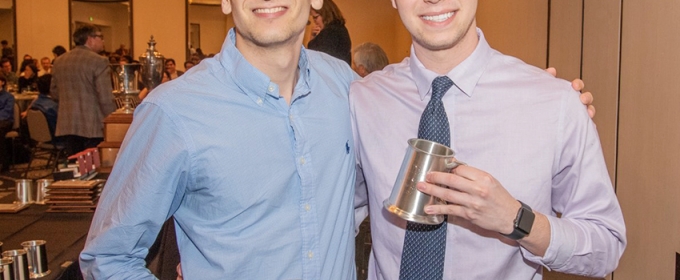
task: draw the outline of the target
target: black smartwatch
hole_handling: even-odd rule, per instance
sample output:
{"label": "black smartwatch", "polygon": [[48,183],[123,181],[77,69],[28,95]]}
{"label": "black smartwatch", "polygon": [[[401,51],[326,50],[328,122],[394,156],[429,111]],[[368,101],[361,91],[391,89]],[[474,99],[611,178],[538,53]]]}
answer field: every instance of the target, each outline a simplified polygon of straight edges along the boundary
{"label": "black smartwatch", "polygon": [[518,211],[516,217],[514,221],[514,228],[512,233],[503,235],[514,240],[518,240],[530,234],[534,221],[535,215],[530,207],[521,201],[517,200],[520,202],[521,206]]}

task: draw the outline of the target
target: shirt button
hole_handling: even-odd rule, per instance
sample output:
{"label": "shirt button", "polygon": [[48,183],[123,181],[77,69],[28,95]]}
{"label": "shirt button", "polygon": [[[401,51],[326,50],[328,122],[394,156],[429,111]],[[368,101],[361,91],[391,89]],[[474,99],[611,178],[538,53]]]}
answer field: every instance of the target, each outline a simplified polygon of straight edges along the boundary
{"label": "shirt button", "polygon": [[313,257],[313,252],[311,251],[309,251],[307,255],[309,259],[312,259]]}
{"label": "shirt button", "polygon": [[269,93],[270,92],[273,92],[275,88],[273,88],[275,87],[270,85],[268,88]]}
{"label": "shirt button", "polygon": [[305,206],[305,210],[308,211],[310,211],[311,207],[309,204],[306,204]]}
{"label": "shirt button", "polygon": [[300,164],[304,165],[305,163],[306,162],[304,157],[301,157],[300,160]]}
{"label": "shirt button", "polygon": [[256,102],[258,105],[262,105],[263,104],[263,100],[260,98],[258,98]]}
{"label": "shirt button", "polygon": [[293,115],[289,115],[290,122],[291,121],[295,120],[294,119]]}

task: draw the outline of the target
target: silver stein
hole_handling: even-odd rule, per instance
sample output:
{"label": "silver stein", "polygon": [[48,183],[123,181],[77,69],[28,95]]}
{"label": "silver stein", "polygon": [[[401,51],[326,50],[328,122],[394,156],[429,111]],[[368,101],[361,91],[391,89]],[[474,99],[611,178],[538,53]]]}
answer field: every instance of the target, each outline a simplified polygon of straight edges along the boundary
{"label": "silver stein", "polygon": [[152,35],[150,40],[148,43],[149,47],[139,58],[140,63],[142,66],[141,73],[142,81],[146,87],[150,91],[152,90],[160,84],[162,80],[164,69],[164,65],[165,59],[155,48],[156,43]]}
{"label": "silver stein", "polygon": [[408,221],[434,225],[444,222],[444,215],[430,215],[424,212],[425,206],[432,205],[446,205],[445,201],[439,198],[420,192],[416,187],[417,183],[426,181],[427,174],[431,171],[448,172],[460,165],[466,164],[455,159],[455,152],[449,147],[428,140],[415,138],[407,140],[409,145],[396,181],[393,187],[390,197],[383,202],[385,209]]}

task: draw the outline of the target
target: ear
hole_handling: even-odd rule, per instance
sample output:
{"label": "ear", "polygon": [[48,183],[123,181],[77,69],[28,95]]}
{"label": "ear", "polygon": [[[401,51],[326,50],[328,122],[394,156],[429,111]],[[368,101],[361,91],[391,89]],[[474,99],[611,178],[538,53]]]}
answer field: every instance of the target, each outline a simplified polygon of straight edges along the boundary
{"label": "ear", "polygon": [[229,0],[222,0],[221,3],[222,12],[226,15],[230,14],[232,10],[231,5],[231,1]]}
{"label": "ear", "polygon": [[391,0],[393,8],[397,9],[397,6],[395,0]]}
{"label": "ear", "polygon": [[312,0],[311,3],[312,8],[316,10],[320,10],[322,8],[323,4],[323,0]]}

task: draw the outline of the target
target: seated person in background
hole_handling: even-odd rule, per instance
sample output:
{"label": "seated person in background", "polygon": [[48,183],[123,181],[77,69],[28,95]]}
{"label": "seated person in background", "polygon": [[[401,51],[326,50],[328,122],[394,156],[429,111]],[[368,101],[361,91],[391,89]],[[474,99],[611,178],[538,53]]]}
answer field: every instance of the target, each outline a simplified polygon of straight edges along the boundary
{"label": "seated person in background", "polygon": [[0,137],[2,137],[0,141],[0,171],[8,170],[9,164],[9,157],[7,152],[9,148],[7,144],[6,146],[5,136],[12,128],[14,121],[14,96],[5,89],[7,83],[7,79],[2,75],[0,75]]}
{"label": "seated person in background", "polygon": [[52,50],[53,55],[53,59],[55,59],[60,56],[67,52],[67,51],[63,46],[59,45],[56,45]]}
{"label": "seated person in background", "polygon": [[359,76],[364,77],[371,73],[375,71],[381,70],[390,63],[386,54],[382,48],[378,45],[370,42],[365,42],[354,49],[352,53],[352,67]]}
{"label": "seated person in background", "polygon": [[[148,94],[150,92],[148,88],[146,87],[144,87],[140,92],[138,96],[138,97],[140,101],[144,99]],[[169,71],[163,71],[163,76],[161,82],[162,83],[164,83],[171,80],[170,75],[168,72]]]}
{"label": "seated person in background", "polygon": [[310,12],[313,20],[314,26],[312,30],[312,39],[308,43],[308,49],[314,50],[326,53],[344,61],[351,65],[351,41],[348,30],[345,26],[345,21],[338,7],[330,0],[325,0],[321,9],[317,10],[313,9]]}
{"label": "seated person in background", "polygon": [[0,75],[4,77],[5,79],[5,83],[8,84],[12,85],[16,85],[18,81],[18,79],[16,75],[12,70],[12,64],[10,60],[6,58],[2,58],[1,60],[0,58]]}
{"label": "seated person in background", "polygon": [[119,62],[120,64],[137,63],[139,62],[134,61],[131,56],[127,55],[124,55],[120,57]]}
{"label": "seated person in background", "polygon": [[185,71],[187,71],[194,66],[196,65],[191,61],[185,61],[183,65],[184,65]]}
{"label": "seated person in background", "polygon": [[192,62],[194,66],[199,64],[201,61],[201,59],[198,54],[192,54],[190,60],[191,64]]}
{"label": "seated person in background", "polygon": [[38,70],[35,64],[24,64],[21,69],[22,75],[18,80],[19,92],[30,91],[34,91],[37,87],[37,77]]}
{"label": "seated person in background", "polygon": [[31,64],[35,64],[35,63],[31,55],[27,54],[25,54],[23,60],[20,64],[20,65],[18,69],[19,76],[22,76],[23,74],[23,70],[25,66],[26,65]]}
{"label": "seated person in background", "polygon": [[175,60],[171,58],[167,58],[165,61],[165,71],[170,74],[170,79],[174,79],[180,76],[185,72],[177,70],[176,69],[176,64]]}
{"label": "seated person in background", "polygon": [[[46,74],[42,76],[37,78],[37,88],[39,93],[38,98],[33,101],[29,107],[29,109],[33,109],[41,111],[45,115],[52,138],[55,139],[55,135],[54,135],[56,127],[58,108],[58,103],[52,99],[53,98],[49,95],[52,76],[51,74]],[[26,118],[27,110],[21,113],[22,118]]]}
{"label": "seated person in background", "polygon": [[42,69],[38,72],[38,78],[47,74],[51,74],[52,63],[50,59],[47,57],[43,57],[42,59],[41,57],[40,64]]}

